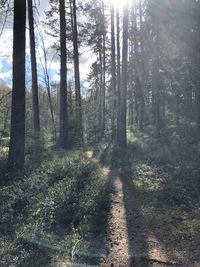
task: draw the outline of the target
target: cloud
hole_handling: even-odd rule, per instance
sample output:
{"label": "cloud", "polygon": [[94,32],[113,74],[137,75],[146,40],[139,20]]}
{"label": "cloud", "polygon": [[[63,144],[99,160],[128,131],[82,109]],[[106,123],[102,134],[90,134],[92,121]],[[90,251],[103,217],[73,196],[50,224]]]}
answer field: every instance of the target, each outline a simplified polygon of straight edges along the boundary
{"label": "cloud", "polygon": [[59,82],[60,78],[60,77],[59,73],[57,73],[52,76],[52,81],[57,82]]}
{"label": "cloud", "polygon": [[0,57],[1,61],[0,59],[0,79],[2,80],[9,85],[11,85],[12,81],[12,66],[10,62],[10,59],[6,57]]}
{"label": "cloud", "polygon": [[7,85],[7,86],[12,87],[12,70],[11,70],[7,72],[0,73],[0,81],[1,81]]}
{"label": "cloud", "polygon": [[84,53],[83,53],[80,58],[80,74],[81,80],[87,81],[87,77],[90,72],[90,70],[91,64],[95,62],[95,56],[90,50],[88,53],[88,51]]}
{"label": "cloud", "polygon": [[0,73],[0,79],[4,80],[8,78],[10,79],[12,76],[12,70],[11,70],[7,72]]}
{"label": "cloud", "polygon": [[39,7],[38,5],[38,9],[40,16],[40,18],[43,19],[45,18],[45,13],[44,12],[49,9],[50,6],[49,1],[50,0],[42,0],[40,3]]}
{"label": "cloud", "polygon": [[[0,47],[0,78],[7,82],[11,85],[12,77],[12,65],[13,33],[12,29],[13,25],[12,21],[12,17],[11,15],[7,21],[6,26],[3,33],[0,37],[0,41],[2,45]],[[40,30],[42,33],[44,40],[45,49],[47,52],[47,65],[50,70],[50,77],[52,81],[59,82],[60,78],[59,76],[60,66],[59,57],[57,53],[56,55],[56,50],[50,47],[56,42],[55,38],[45,33],[45,29],[40,23]],[[87,83],[87,77],[90,71],[90,66],[95,60],[94,54],[90,51],[84,51],[89,47],[81,47],[80,52],[80,72],[81,84],[86,87]],[[42,81],[44,76],[42,67],[41,62],[44,66],[44,55],[43,46],[41,42],[41,37],[36,33],[36,49],[38,69],[38,78]],[[44,11],[48,10],[50,7],[49,0],[37,0],[36,3],[40,1],[40,5],[38,6],[39,16],[36,14],[40,21],[45,21],[45,15]],[[27,69],[30,69],[30,58],[29,35],[28,28],[27,26],[26,53],[27,60],[26,65]],[[68,71],[68,77],[69,79],[73,77],[73,64],[69,63],[67,67],[71,70]],[[27,82],[30,83],[31,79],[30,75],[30,71],[28,71],[27,78]]]}

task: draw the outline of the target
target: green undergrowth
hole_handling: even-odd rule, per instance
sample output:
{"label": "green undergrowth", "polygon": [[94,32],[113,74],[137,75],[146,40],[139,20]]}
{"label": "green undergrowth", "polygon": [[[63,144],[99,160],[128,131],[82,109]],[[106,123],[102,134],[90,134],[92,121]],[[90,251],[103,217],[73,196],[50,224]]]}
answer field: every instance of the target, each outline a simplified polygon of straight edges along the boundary
{"label": "green undergrowth", "polygon": [[113,145],[99,145],[96,149],[96,154],[104,164],[111,165],[112,169],[117,169],[123,178],[123,182],[127,179],[131,178],[135,196],[138,200],[140,212],[149,226],[149,233],[153,233],[166,249],[170,257],[176,256],[180,253],[181,255],[179,259],[198,267],[200,263],[200,193],[200,169],[199,165],[200,155],[200,142],[190,143],[186,140],[180,138],[178,135],[174,134],[167,136],[163,136],[158,139],[149,132],[138,132],[136,129],[134,133],[129,133],[129,143],[126,150]]}
{"label": "green undergrowth", "polygon": [[168,254],[171,257],[175,256],[175,252],[179,251],[182,255],[180,259],[190,264],[196,262],[200,262],[199,254],[200,242],[199,243],[200,237],[200,199],[198,194],[200,186],[198,179],[200,178],[193,173],[183,173],[176,176],[173,176],[156,166],[146,165],[139,163],[135,168],[133,176],[133,185],[140,204],[141,213],[145,218],[148,223],[150,232],[154,234],[158,240],[165,247]]}
{"label": "green undergrowth", "polygon": [[0,137],[0,171],[1,173],[4,169],[5,171],[6,166],[6,162],[8,151],[9,142],[9,138],[2,137],[1,139]]}
{"label": "green undergrowth", "polygon": [[[13,181],[5,185],[0,188],[0,199],[1,205],[0,210],[1,224],[0,222],[1,241],[3,245],[0,252],[2,261],[0,266],[50,266],[58,258],[71,261],[84,259],[84,261],[97,262],[106,252],[104,240],[107,224],[107,212],[109,211],[108,200],[107,184],[106,178],[99,166],[86,156],[85,152],[79,150],[67,152],[49,149],[36,159],[32,154],[27,161],[24,173],[18,173]],[[31,164],[33,157],[35,162]]]}

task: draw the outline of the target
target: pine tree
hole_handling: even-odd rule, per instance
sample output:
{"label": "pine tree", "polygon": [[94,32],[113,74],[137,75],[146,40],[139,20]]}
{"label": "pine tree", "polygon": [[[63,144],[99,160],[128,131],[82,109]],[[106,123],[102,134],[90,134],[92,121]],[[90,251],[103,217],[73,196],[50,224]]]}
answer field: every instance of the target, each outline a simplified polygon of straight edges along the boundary
{"label": "pine tree", "polygon": [[67,99],[67,61],[66,40],[66,28],[65,7],[65,0],[59,0],[59,4],[60,22],[60,52],[61,50],[60,57],[60,108],[60,143],[61,147],[65,149],[66,148],[68,147],[68,120]]}
{"label": "pine tree", "polygon": [[11,122],[10,143],[9,147],[8,164],[11,169],[19,170],[24,167],[24,163],[25,141],[25,54],[26,32],[26,0],[19,1],[15,0],[14,3],[14,25],[13,32],[14,36],[13,41],[13,84],[12,99]]}
{"label": "pine tree", "polygon": [[39,135],[40,129],[40,125],[39,110],[38,91],[38,81],[37,68],[37,64],[35,48],[35,39],[34,24],[33,9],[33,5],[32,0],[28,0],[28,8],[29,28],[30,48],[31,60],[31,64],[32,84],[32,97],[33,117],[33,123],[34,133],[37,138],[38,133]]}
{"label": "pine tree", "polygon": [[126,119],[127,113],[127,66],[128,46],[128,29],[129,19],[128,4],[124,6],[123,15],[123,38],[122,57],[122,69],[121,88],[121,98],[120,113],[119,132],[119,137],[118,135],[119,141],[119,145],[123,147],[126,147],[127,143],[127,132],[126,123],[127,117]]}

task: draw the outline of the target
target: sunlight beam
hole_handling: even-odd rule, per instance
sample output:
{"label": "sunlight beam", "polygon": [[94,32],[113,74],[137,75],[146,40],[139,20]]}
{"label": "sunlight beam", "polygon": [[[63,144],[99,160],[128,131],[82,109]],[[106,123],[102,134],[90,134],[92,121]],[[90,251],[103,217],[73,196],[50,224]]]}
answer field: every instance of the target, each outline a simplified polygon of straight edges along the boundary
{"label": "sunlight beam", "polygon": [[111,4],[115,6],[114,7],[120,10],[122,10],[125,4],[126,5],[128,2],[128,0],[106,0],[106,2]]}

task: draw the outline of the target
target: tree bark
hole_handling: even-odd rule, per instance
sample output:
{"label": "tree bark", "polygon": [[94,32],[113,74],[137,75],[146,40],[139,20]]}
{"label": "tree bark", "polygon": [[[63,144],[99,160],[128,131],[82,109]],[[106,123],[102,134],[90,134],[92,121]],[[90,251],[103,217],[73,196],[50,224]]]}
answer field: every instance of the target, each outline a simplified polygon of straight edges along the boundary
{"label": "tree bark", "polygon": [[33,117],[33,124],[35,138],[36,136],[37,138],[40,131],[40,125],[39,110],[38,91],[38,84],[37,67],[37,63],[35,49],[35,38],[34,25],[33,8],[33,4],[32,0],[28,0],[28,8],[29,28],[30,48],[31,60],[31,64],[32,84],[32,97]]}
{"label": "tree bark", "polygon": [[116,39],[117,51],[117,136],[119,140],[120,119],[120,115],[121,97],[121,57],[120,48],[120,24],[119,9],[117,9],[116,14],[116,24],[117,32],[116,36],[117,40]]}
{"label": "tree bark", "polygon": [[[131,14],[132,26],[134,41],[134,46],[133,44],[134,49],[135,59],[135,67],[134,65],[135,73],[135,92],[137,104],[136,102],[137,107],[136,110],[137,110],[137,114],[136,116],[138,121],[139,127],[141,130],[143,128],[144,120],[145,107],[144,96],[144,78],[145,80],[143,61],[140,63],[140,59],[139,52],[139,42],[140,40],[141,52],[142,54],[143,52],[143,41],[141,36],[139,40],[138,40],[137,18],[135,7],[136,6],[132,6]],[[141,65],[142,73],[142,77],[141,79],[139,73],[138,69],[140,64],[142,64]],[[141,6],[140,7],[140,29],[142,24]],[[142,58],[143,57],[143,53],[140,57]]]}
{"label": "tree bark", "polygon": [[113,141],[116,137],[116,99],[116,63],[115,59],[116,55],[115,50],[115,27],[114,18],[115,16],[114,7],[112,4],[111,9],[111,77],[112,75],[111,80],[112,99],[112,119],[112,139]]}
{"label": "tree bark", "polygon": [[66,40],[66,28],[65,7],[65,0],[60,0],[59,2],[60,24],[60,48],[61,52],[60,59],[60,144],[62,148],[66,149],[68,146],[68,120],[67,99],[67,61]]}
{"label": "tree bark", "polygon": [[104,136],[105,132],[105,126],[106,120],[105,116],[106,108],[105,102],[106,80],[106,45],[105,40],[106,36],[105,29],[105,12],[104,1],[102,2],[103,8],[103,45],[102,49],[103,55],[103,76],[102,93],[102,117],[101,115],[102,123],[101,129],[102,133],[102,137]]}
{"label": "tree bark", "polygon": [[126,115],[127,113],[127,66],[128,46],[128,25],[129,21],[128,14],[129,16],[128,7],[128,2],[127,5],[124,6],[123,17],[123,39],[122,58],[122,72],[121,91],[121,103],[120,118],[119,141],[119,145],[123,147],[126,147],[127,143],[127,131],[126,133],[127,127],[126,129],[127,121]]}
{"label": "tree bark", "polygon": [[82,118],[82,109],[80,85],[80,80],[79,61],[78,41],[77,21],[76,8],[76,0],[73,0],[73,27],[74,25],[73,34],[73,38],[74,58],[74,62],[75,82],[75,92],[76,112],[76,119],[77,127],[76,131],[77,137],[77,141],[78,143],[82,143],[83,141],[83,137]]}
{"label": "tree bark", "polygon": [[14,3],[14,26],[13,31],[14,35],[13,40],[13,84],[12,99],[11,120],[11,124],[10,139],[8,160],[8,164],[11,169],[19,170],[24,167],[24,163],[25,155],[24,157],[25,145],[25,55],[26,33],[26,0],[19,1],[15,0]]}

